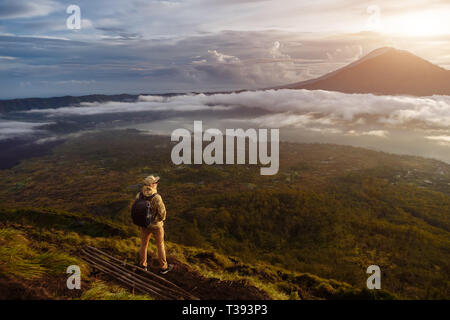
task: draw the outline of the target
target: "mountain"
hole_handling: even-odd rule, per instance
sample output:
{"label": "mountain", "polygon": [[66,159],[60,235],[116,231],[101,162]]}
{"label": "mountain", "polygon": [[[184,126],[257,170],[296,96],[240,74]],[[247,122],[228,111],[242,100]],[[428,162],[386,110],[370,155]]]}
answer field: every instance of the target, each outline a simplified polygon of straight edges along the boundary
{"label": "mountain", "polygon": [[377,49],[355,62],[347,66],[318,78],[284,86],[277,88],[337,91],[347,93],[368,93],[388,95],[408,95],[419,96],[442,95],[450,95],[450,71],[429,62],[407,51],[387,47]]}

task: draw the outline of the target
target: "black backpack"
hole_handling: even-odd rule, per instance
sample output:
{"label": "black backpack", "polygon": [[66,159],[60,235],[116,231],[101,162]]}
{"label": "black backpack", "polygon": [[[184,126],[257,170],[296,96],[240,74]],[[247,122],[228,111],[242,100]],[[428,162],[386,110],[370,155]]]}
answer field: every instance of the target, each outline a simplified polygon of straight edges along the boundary
{"label": "black backpack", "polygon": [[146,198],[142,193],[139,193],[139,197],[134,202],[131,209],[131,216],[134,224],[141,227],[147,228],[155,219],[156,215],[151,210],[150,206],[150,202],[153,197],[157,195],[156,193]]}

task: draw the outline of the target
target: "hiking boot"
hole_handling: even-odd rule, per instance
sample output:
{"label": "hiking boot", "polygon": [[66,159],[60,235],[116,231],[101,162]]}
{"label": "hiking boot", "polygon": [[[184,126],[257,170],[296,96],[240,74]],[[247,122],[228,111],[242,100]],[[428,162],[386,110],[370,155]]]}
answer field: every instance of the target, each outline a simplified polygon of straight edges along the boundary
{"label": "hiking boot", "polygon": [[160,273],[164,275],[165,274],[166,274],[172,270],[173,270],[173,266],[172,264],[168,264],[167,268],[163,269],[160,270]]}
{"label": "hiking boot", "polygon": [[147,266],[144,266],[139,264],[138,267],[145,271],[148,271]]}

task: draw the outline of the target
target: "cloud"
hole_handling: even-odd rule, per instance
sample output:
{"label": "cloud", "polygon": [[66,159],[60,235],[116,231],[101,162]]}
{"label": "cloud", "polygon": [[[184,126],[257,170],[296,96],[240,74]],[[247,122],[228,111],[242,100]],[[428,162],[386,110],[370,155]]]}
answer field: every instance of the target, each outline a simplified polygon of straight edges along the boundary
{"label": "cloud", "polygon": [[290,59],[292,58],[288,55],[281,52],[280,47],[281,49],[281,44],[279,41],[275,41],[273,44],[272,48],[270,50],[270,54],[272,58],[277,59]]}
{"label": "cloud", "polygon": [[373,130],[369,131],[366,131],[361,133],[361,135],[373,136],[378,137],[386,138],[388,136],[389,132],[385,130]]}
{"label": "cloud", "polygon": [[346,132],[346,135],[353,136],[371,136],[383,138],[387,138],[389,134],[389,131],[385,130],[378,130],[362,131],[350,130]]}
{"label": "cloud", "polygon": [[15,57],[7,56],[0,56],[0,60],[15,60],[16,58]]}
{"label": "cloud", "polygon": [[238,58],[234,56],[228,55],[221,53],[216,50],[208,50],[207,60],[205,61],[226,64],[237,64],[241,62],[242,61]]}
{"label": "cloud", "polygon": [[[0,35],[1,56],[16,57],[15,61],[2,59],[0,79],[1,92],[0,99],[24,97],[68,95],[80,95],[96,93],[114,94],[118,92],[135,93],[198,92],[269,88],[314,78],[344,66],[359,56],[361,48],[364,54],[381,46],[392,45],[408,50],[434,62],[450,65],[450,38],[440,37],[418,40],[412,45],[410,40],[398,38],[388,38],[372,33],[344,34],[332,36],[278,31],[224,31],[193,36],[145,39],[141,33],[128,29],[126,24],[120,24],[119,16],[104,15],[102,25],[97,18],[86,15],[82,18],[92,20],[93,28],[69,32],[58,31],[47,35],[43,30],[55,29],[52,23],[64,28],[64,20],[49,18],[20,24],[27,32],[20,35]],[[42,81],[71,81],[96,80],[89,87],[80,83],[61,86],[42,85]],[[28,82],[27,90],[20,89],[20,82]],[[332,57],[327,56],[327,51]]]}
{"label": "cloud", "polygon": [[59,141],[71,138],[76,138],[81,136],[85,134],[99,132],[99,130],[86,130],[78,132],[68,134],[54,135],[48,136],[41,138],[38,139],[33,142],[36,144],[45,144],[49,142],[52,142]]}
{"label": "cloud", "polygon": [[49,0],[35,0],[31,1],[25,0],[3,0],[0,4],[0,18],[5,19],[30,18],[42,16],[46,16],[53,12],[62,8],[61,4],[57,2]]}
{"label": "cloud", "polygon": [[[196,120],[204,120],[205,127],[224,128],[279,128],[282,139],[287,139],[298,142],[317,142],[347,144],[374,148],[390,152],[416,154],[450,161],[448,150],[450,143],[450,96],[415,97],[401,96],[377,96],[369,94],[350,94],[323,91],[293,90],[282,90],[250,91],[227,94],[195,94],[170,96],[142,95],[134,102],[83,103],[78,106],[72,106],[50,109],[36,109],[21,113],[24,117],[31,116],[34,120],[39,119],[43,122],[51,118],[57,125],[45,127],[48,132],[57,134],[62,127],[67,132],[76,132],[81,130],[120,127],[128,127],[167,134],[177,128],[190,126]],[[0,134],[9,134],[32,133],[39,128],[27,123],[19,124],[9,123]],[[40,140],[46,142],[52,140]]]}
{"label": "cloud", "polygon": [[327,117],[317,118],[310,114],[303,114],[301,115],[290,112],[279,113],[266,115],[254,118],[255,119],[247,119],[244,121],[249,121],[263,127],[281,128],[285,127],[302,128],[307,128],[330,127],[334,125],[333,120]]}
{"label": "cloud", "polygon": [[48,122],[46,123],[23,122],[21,121],[12,121],[0,119],[0,140],[3,140],[21,136],[35,134],[39,127],[49,124]]}
{"label": "cloud", "polygon": [[205,81],[224,82],[229,84],[239,85],[243,88],[257,89],[258,88],[271,86],[281,83],[290,83],[302,79],[305,69],[299,68],[296,64],[297,62],[288,55],[281,51],[282,44],[278,41],[274,41],[271,46],[262,51],[258,52],[258,56],[245,59],[232,55],[224,54],[216,50],[208,50],[206,55],[199,56],[192,63],[193,68],[200,74],[196,78]]}
{"label": "cloud", "polygon": [[450,127],[450,96],[436,96],[432,97],[419,98],[405,97],[393,97],[390,99],[397,108],[388,115],[379,119],[380,122],[395,125],[400,125],[406,123],[420,122],[432,127],[439,127],[446,128]]}
{"label": "cloud", "polygon": [[444,146],[450,146],[450,135],[442,135],[440,136],[426,136],[425,138],[429,140],[436,141],[439,145]]}
{"label": "cloud", "polygon": [[216,104],[234,106],[244,106],[250,108],[259,107],[274,113],[287,112],[295,112],[303,114],[315,114],[317,118],[326,117],[332,120],[357,124],[359,120],[360,124],[372,123],[382,125],[402,126],[419,122],[424,126],[435,128],[448,128],[450,124],[450,96],[415,97],[403,96],[379,96],[371,94],[349,94],[319,90],[285,90],[248,91],[240,93],[226,94],[218,94],[204,97],[205,102],[212,105]]}
{"label": "cloud", "polygon": [[435,140],[440,141],[450,142],[450,136],[427,136],[426,138],[431,140]]}
{"label": "cloud", "polygon": [[144,112],[153,112],[158,111],[162,112],[173,111],[190,111],[209,110],[213,109],[217,110],[226,108],[222,106],[210,106],[196,102],[195,104],[196,96],[183,95],[178,97],[170,98],[155,96],[140,96],[137,102],[121,102],[91,103],[90,102],[82,103],[78,106],[71,106],[58,108],[36,109],[29,110],[24,112],[30,114],[43,114],[48,117],[77,115],[78,116],[87,116],[103,114],[125,113]]}
{"label": "cloud", "polygon": [[283,90],[248,91],[228,94],[215,94],[179,95],[170,97],[147,95],[139,96],[138,102],[83,103],[79,106],[71,106],[53,109],[34,109],[25,112],[29,113],[42,114],[47,116],[72,115],[86,115],[141,112],[150,111],[194,111],[215,109],[220,110],[230,110],[238,108],[264,110],[265,114],[252,120],[258,123],[273,126],[298,126],[345,127],[351,130],[358,128],[365,128],[360,134],[381,137],[386,137],[390,128],[405,128],[410,127],[418,129],[448,129],[450,125],[450,96],[415,97],[403,96],[380,96],[369,94],[349,94],[318,90]]}

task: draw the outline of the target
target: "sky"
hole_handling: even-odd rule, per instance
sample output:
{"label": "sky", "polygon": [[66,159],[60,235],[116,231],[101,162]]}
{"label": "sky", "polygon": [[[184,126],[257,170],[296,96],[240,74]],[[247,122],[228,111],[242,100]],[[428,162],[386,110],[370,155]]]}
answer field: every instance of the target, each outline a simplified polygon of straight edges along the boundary
{"label": "sky", "polygon": [[[446,0],[340,0],[221,0],[181,0],[177,1],[109,0],[83,1],[32,0],[0,0],[0,99],[95,94],[189,92],[194,91],[215,91],[265,88],[313,78],[341,67],[380,47],[389,46],[407,50],[450,70],[450,1]],[[71,14],[66,11],[70,5],[79,5],[82,29],[69,29],[66,23]]]}

